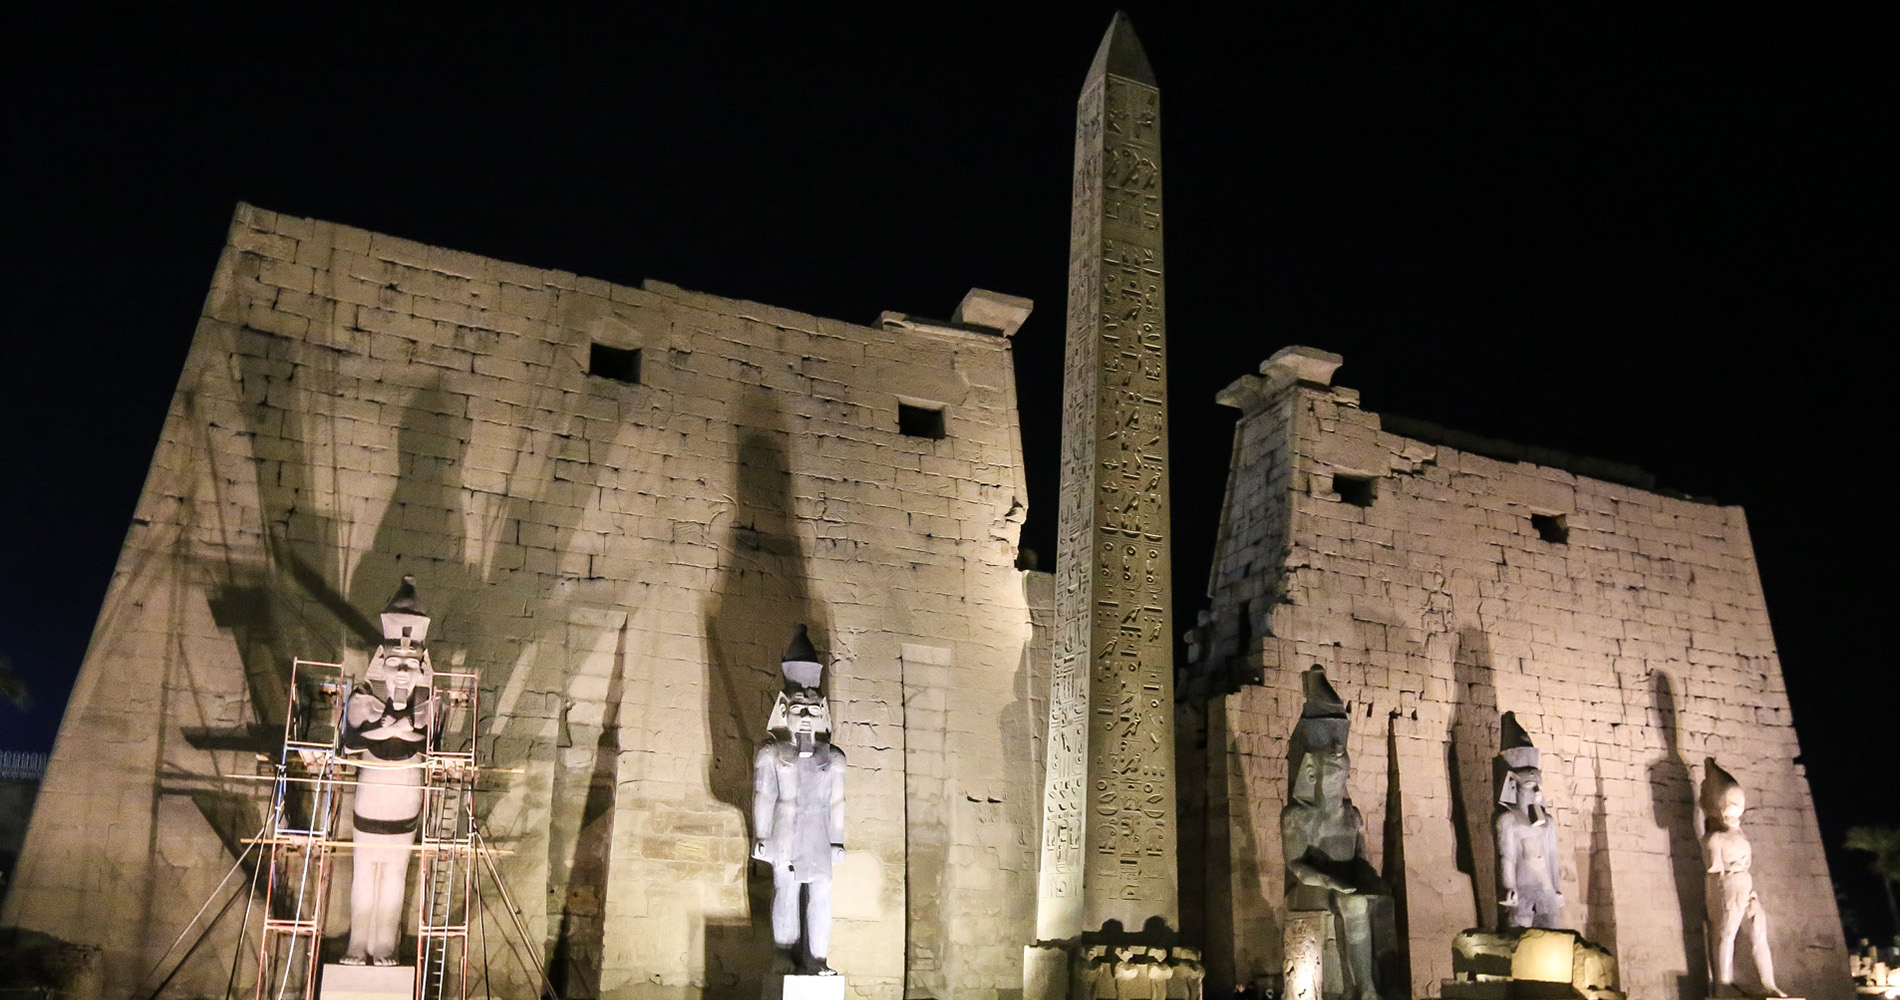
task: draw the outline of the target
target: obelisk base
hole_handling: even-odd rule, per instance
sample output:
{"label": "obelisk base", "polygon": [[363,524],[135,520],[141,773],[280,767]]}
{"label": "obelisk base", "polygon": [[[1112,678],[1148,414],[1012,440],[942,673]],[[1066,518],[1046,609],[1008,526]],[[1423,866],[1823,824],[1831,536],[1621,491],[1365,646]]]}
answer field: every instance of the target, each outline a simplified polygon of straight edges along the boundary
{"label": "obelisk base", "polygon": [[1070,951],[1060,945],[1030,945],[1024,947],[1024,1000],[1068,1000]]}
{"label": "obelisk base", "polygon": [[1131,997],[1178,1000],[1203,1000],[1205,972],[1198,949],[1176,946],[1123,943],[1115,944],[1085,943],[1072,948],[1060,944],[1025,946],[1024,1000],[1119,1000]]}

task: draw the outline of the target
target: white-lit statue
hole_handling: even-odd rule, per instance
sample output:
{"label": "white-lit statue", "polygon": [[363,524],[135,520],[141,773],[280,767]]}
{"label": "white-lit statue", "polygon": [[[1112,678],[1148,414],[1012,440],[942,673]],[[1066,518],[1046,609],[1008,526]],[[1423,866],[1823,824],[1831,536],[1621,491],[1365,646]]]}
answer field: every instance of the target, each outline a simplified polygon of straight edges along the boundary
{"label": "white-lit statue", "polygon": [[413,578],[408,575],[381,615],[384,641],[372,657],[363,684],[351,693],[346,705],[343,745],[357,760],[354,800],[350,937],[343,965],[397,965],[395,954],[400,939],[406,883],[423,800],[423,759],[432,711],[432,669],[426,646],[430,620],[418,605]]}
{"label": "white-lit statue", "polygon": [[1509,711],[1502,718],[1502,758],[1507,767],[1498,802],[1503,808],[1496,818],[1496,839],[1499,858],[1499,887],[1505,920],[1511,927],[1561,929],[1564,899],[1560,890],[1560,860],[1555,822],[1543,793],[1538,751]]}
{"label": "white-lit statue", "polygon": [[1740,826],[1746,806],[1745,795],[1738,782],[1711,758],[1707,758],[1700,799],[1707,829],[1702,841],[1705,864],[1705,892],[1712,997],[1737,996],[1733,973],[1735,947],[1743,922],[1751,924],[1751,949],[1760,985],[1771,998],[1787,996],[1776,986],[1770,949],[1768,920],[1752,880],[1752,850]]}
{"label": "white-lit statue", "polygon": [[[774,704],[767,726],[769,735],[755,753],[753,818],[755,838],[751,856],[770,864],[775,884],[771,923],[775,943],[797,971],[819,975],[836,975],[827,965],[832,915],[832,872],[844,856],[844,753],[831,745],[830,706],[819,690],[823,668],[802,624],[781,662],[785,685]],[[805,954],[798,954],[802,918]]]}
{"label": "white-lit statue", "polygon": [[[1318,916],[1327,928],[1317,951],[1301,959],[1307,968],[1289,970],[1288,997],[1313,990],[1305,981],[1335,967],[1344,980],[1320,982],[1314,996],[1370,1000],[1398,993],[1383,983],[1397,947],[1391,889],[1366,859],[1361,815],[1346,793],[1350,766],[1347,750],[1349,722],[1345,706],[1317,665],[1303,674],[1305,704],[1291,747],[1294,762],[1291,800],[1280,815],[1285,867],[1286,906],[1290,916]],[[1324,952],[1335,952],[1336,961],[1324,961]]]}

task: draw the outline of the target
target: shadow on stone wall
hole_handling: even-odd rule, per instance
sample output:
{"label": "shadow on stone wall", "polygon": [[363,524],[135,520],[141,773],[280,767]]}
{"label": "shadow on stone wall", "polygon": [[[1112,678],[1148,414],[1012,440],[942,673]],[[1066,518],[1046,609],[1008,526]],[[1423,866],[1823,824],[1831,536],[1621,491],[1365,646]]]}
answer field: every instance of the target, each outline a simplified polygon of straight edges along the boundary
{"label": "shadow on stone wall", "polygon": [[1386,737],[1387,767],[1387,782],[1383,828],[1382,876],[1390,886],[1392,892],[1398,957],[1382,971],[1385,982],[1411,996],[1411,967],[1409,959],[1410,942],[1405,853],[1404,849],[1405,821],[1396,727],[1400,712],[1395,710],[1389,713]]}
{"label": "shadow on stone wall", "polygon": [[623,627],[618,638],[608,684],[600,734],[596,742],[579,827],[572,850],[568,877],[548,964],[549,977],[556,996],[569,1000],[600,997],[605,942],[605,909],[616,815],[616,793],[621,746],[620,723],[627,659],[627,632]]}
{"label": "shadow on stone wall", "polygon": [[1615,954],[1617,946],[1615,918],[1615,902],[1608,817],[1608,805],[1600,756],[1592,752],[1595,783],[1595,803],[1593,809],[1585,897],[1588,909],[1585,925],[1585,937],[1600,944]]}
{"label": "shadow on stone wall", "polygon": [[[1210,732],[1210,752],[1224,759],[1210,765],[1211,780],[1224,782],[1227,800],[1225,817],[1211,809],[1208,844],[1212,857],[1227,859],[1228,877],[1218,881],[1209,892],[1209,945],[1220,944],[1208,965],[1207,989],[1212,996],[1264,977],[1278,983],[1283,939],[1284,850],[1281,846],[1280,809],[1264,812],[1255,803],[1244,765],[1236,769],[1227,749],[1237,734],[1231,733],[1231,703],[1239,695],[1222,698],[1221,733]],[[1271,963],[1262,968],[1259,958],[1249,961],[1234,953],[1235,942],[1250,936],[1254,942],[1253,952],[1271,957]],[[1278,788],[1278,806],[1285,807],[1291,783]],[[1269,864],[1263,853],[1270,845],[1276,863]],[[1230,841],[1222,844],[1223,826]]]}
{"label": "shadow on stone wall", "polygon": [[1700,996],[1705,986],[1707,961],[1703,939],[1703,868],[1700,848],[1694,824],[1694,790],[1689,768],[1680,751],[1679,723],[1672,678],[1660,669],[1652,672],[1655,723],[1664,743],[1664,754],[1649,766],[1648,775],[1654,821],[1668,836],[1670,861],[1682,929],[1683,951],[1688,966],[1680,980],[1680,997]]}
{"label": "shadow on stone wall", "polygon": [[[721,563],[705,622],[708,650],[705,718],[711,751],[706,782],[713,797],[737,813],[746,836],[740,852],[749,854],[751,835],[752,755],[763,737],[773,695],[783,686],[778,663],[798,624],[805,623],[822,660],[831,653],[829,622],[811,600],[806,551],[798,534],[793,482],[788,459],[790,444],[782,416],[765,390],[755,389],[736,402],[735,492],[721,544]],[[704,928],[704,964],[708,1000],[754,1000],[776,956],[770,930],[771,879],[758,864],[746,860],[748,917],[709,919]]]}
{"label": "shadow on stone wall", "polygon": [[1492,822],[1497,800],[1496,773],[1500,733],[1493,663],[1487,636],[1478,628],[1461,628],[1454,658],[1454,710],[1446,748],[1457,869],[1470,877],[1476,927],[1495,928],[1498,923],[1495,835]]}
{"label": "shadow on stone wall", "polygon": [[[521,633],[526,622],[488,613],[490,609],[536,607],[540,621],[566,622],[560,591],[542,585],[574,538],[583,510],[576,504],[535,504],[531,498],[555,481],[598,489],[601,468],[590,462],[566,463],[558,476],[546,455],[561,431],[559,414],[536,408],[534,420],[554,424],[512,428],[522,446],[511,479],[521,477],[522,486],[503,495],[467,492],[464,485],[465,463],[474,430],[464,395],[432,386],[419,387],[401,404],[384,404],[388,420],[396,424],[397,481],[367,548],[357,555],[347,526],[315,510],[319,495],[335,493],[340,508],[351,502],[345,483],[354,473],[336,459],[345,446],[320,447],[305,441],[306,429],[324,424],[317,416],[300,425],[295,415],[266,404],[278,376],[271,361],[241,355],[242,415],[254,439],[254,467],[270,565],[263,568],[235,563],[212,568],[214,616],[233,638],[250,682],[257,728],[273,754],[281,733],[285,677],[291,656],[342,658],[346,649],[372,649],[381,639],[375,616],[406,573],[414,574],[441,650],[464,652],[464,669],[481,674],[485,712],[492,719],[496,689],[520,658],[520,645],[540,637]],[[487,763],[505,767],[523,765],[536,753],[534,736],[513,734],[489,741]],[[542,530],[549,565],[531,565],[520,531],[525,520]],[[331,392],[333,375],[310,364],[298,367],[299,388],[319,395]],[[348,856],[335,869],[332,912],[347,918]],[[504,846],[547,836],[548,829],[501,831]],[[563,898],[566,864],[550,859],[548,876],[557,898]],[[562,926],[556,922],[542,948],[560,950]],[[485,817],[496,796],[477,796],[477,814]],[[606,861],[595,892],[604,907]],[[482,539],[469,537],[469,518],[482,525]],[[599,981],[599,946],[593,949],[593,981]],[[447,655],[437,654],[435,668],[451,669]],[[244,551],[235,537],[227,551]]]}

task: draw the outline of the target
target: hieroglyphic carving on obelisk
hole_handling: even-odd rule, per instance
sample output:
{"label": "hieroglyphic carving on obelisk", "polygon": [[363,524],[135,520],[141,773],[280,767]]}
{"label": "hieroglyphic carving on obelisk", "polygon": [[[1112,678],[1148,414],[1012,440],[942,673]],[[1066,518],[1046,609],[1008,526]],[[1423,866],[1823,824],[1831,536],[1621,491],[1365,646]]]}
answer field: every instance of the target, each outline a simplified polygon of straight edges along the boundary
{"label": "hieroglyphic carving on obelisk", "polygon": [[1125,15],[1117,14],[1098,50],[1079,99],[1074,174],[1057,565],[1056,623],[1037,931],[1042,942],[1070,941],[1115,919],[1132,933],[1157,916],[1173,928],[1178,920],[1173,739],[1173,688],[1159,93],[1144,53]]}

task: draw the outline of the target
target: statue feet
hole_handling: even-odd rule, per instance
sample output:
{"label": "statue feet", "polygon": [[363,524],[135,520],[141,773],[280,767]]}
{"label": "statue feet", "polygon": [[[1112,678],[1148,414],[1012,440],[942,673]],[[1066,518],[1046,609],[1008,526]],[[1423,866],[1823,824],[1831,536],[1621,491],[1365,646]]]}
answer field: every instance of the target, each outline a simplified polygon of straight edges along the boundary
{"label": "statue feet", "polygon": [[371,960],[371,964],[376,967],[392,967],[398,964],[397,959],[393,956],[373,956]]}
{"label": "statue feet", "polygon": [[813,956],[804,966],[803,973],[807,975],[826,976],[836,976],[841,974],[829,967],[825,959],[821,957]]}
{"label": "statue feet", "polygon": [[347,966],[362,966],[368,963],[366,956],[360,953],[350,952],[339,959],[339,964]]}

